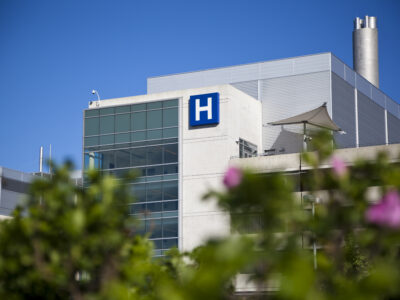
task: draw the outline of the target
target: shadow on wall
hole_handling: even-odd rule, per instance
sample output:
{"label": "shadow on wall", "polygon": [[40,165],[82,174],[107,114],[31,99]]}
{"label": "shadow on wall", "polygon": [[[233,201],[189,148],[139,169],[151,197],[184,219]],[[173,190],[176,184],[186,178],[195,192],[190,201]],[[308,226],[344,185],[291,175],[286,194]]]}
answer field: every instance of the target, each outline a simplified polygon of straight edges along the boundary
{"label": "shadow on wall", "polygon": [[276,149],[276,154],[280,154],[297,153],[301,151],[302,151],[303,143],[303,135],[295,132],[289,131],[284,128],[284,126],[282,126],[279,134],[272,146],[273,149]]}

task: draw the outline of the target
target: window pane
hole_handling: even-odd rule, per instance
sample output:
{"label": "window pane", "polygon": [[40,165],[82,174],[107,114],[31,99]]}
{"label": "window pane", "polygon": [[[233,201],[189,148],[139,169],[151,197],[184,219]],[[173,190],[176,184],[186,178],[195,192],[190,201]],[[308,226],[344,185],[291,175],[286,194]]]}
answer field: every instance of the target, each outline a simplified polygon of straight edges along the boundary
{"label": "window pane", "polygon": [[133,232],[139,235],[144,235],[146,231],[145,222],[146,221],[140,221],[136,223],[133,228]]}
{"label": "window pane", "polygon": [[178,239],[165,239],[161,240],[163,241],[163,249],[168,249],[173,247],[177,247],[178,245]]}
{"label": "window pane", "polygon": [[162,249],[163,245],[162,241],[164,240],[161,239],[159,240],[152,240],[152,241],[154,244],[154,249]]}
{"label": "window pane", "polygon": [[[146,168],[136,168],[135,167],[134,172],[136,172],[137,176],[146,176]],[[140,179],[139,177],[138,181]]]}
{"label": "window pane", "polygon": [[114,152],[112,151],[108,152],[105,152],[100,154],[100,168],[103,169],[112,169],[115,167],[114,156]]}
{"label": "window pane", "polygon": [[132,191],[135,197],[137,202],[145,202],[146,200],[146,185],[144,184],[136,184],[132,186]]}
{"label": "window pane", "polygon": [[147,139],[151,140],[156,139],[161,139],[162,137],[162,130],[160,129],[158,130],[151,130],[147,131]]}
{"label": "window pane", "polygon": [[164,173],[165,175],[170,174],[174,174],[178,173],[178,166],[177,164],[173,164],[171,165],[164,165]]}
{"label": "window pane", "polygon": [[147,108],[148,110],[153,109],[157,109],[162,107],[162,102],[160,101],[156,102],[153,102],[147,103]]}
{"label": "window pane", "polygon": [[131,109],[130,106],[120,106],[115,108],[115,113],[121,113],[130,112]]}
{"label": "window pane", "polygon": [[146,110],[146,104],[144,103],[140,104],[136,104],[131,106],[132,111],[141,111]]}
{"label": "window pane", "polygon": [[178,199],[178,181],[171,181],[167,182],[164,182],[163,185],[163,192],[164,196],[163,199],[165,200],[169,200]]}
{"label": "window pane", "polygon": [[113,116],[108,116],[100,117],[100,134],[114,133],[114,116],[112,115]]}
{"label": "window pane", "polygon": [[115,137],[115,143],[125,143],[130,142],[130,133],[122,133],[120,134],[116,134]]}
{"label": "window pane", "polygon": [[156,202],[154,203],[147,203],[147,210],[150,212],[158,212],[162,211],[162,202]]}
{"label": "window pane", "polygon": [[100,134],[99,133],[99,118],[87,118],[89,119],[85,119],[85,136],[96,135]]}
{"label": "window pane", "polygon": [[143,204],[134,204],[130,206],[130,213],[133,214],[144,213],[146,210],[146,205],[145,203]]}
{"label": "window pane", "polygon": [[162,236],[162,232],[161,228],[162,228],[160,219],[157,219],[153,220],[146,220],[146,231],[151,233],[150,236],[150,238],[161,238]]}
{"label": "window pane", "polygon": [[146,139],[146,131],[138,131],[140,132],[135,132],[131,134],[131,139],[133,142],[136,141],[142,141]]}
{"label": "window pane", "polygon": [[178,210],[178,201],[166,201],[168,202],[163,202],[163,211],[173,211]]}
{"label": "window pane", "polygon": [[147,129],[161,128],[162,126],[162,111],[160,110],[154,110],[152,111],[147,111]]}
{"label": "window pane", "polygon": [[89,109],[91,110],[86,110],[85,113],[85,117],[99,116],[99,110],[97,109]]}
{"label": "window pane", "polygon": [[170,144],[164,146],[164,161],[165,163],[178,162],[178,144]]}
{"label": "window pane", "polygon": [[114,142],[114,135],[112,134],[110,135],[100,136],[100,144],[103,145],[113,144]]}
{"label": "window pane", "polygon": [[85,169],[92,168],[99,168],[100,154],[97,152],[88,152],[90,153],[85,153],[84,158],[84,167]]}
{"label": "window pane", "polygon": [[176,218],[169,218],[167,219],[163,219],[163,237],[177,237],[178,235],[178,219]]}
{"label": "window pane", "polygon": [[163,129],[163,138],[167,138],[176,137],[178,136],[178,127],[173,127],[175,128],[169,128]]}
{"label": "window pane", "polygon": [[100,115],[105,115],[114,114],[114,107],[110,107],[112,108],[104,108],[100,109]]}
{"label": "window pane", "polygon": [[142,148],[137,148],[131,149],[131,154],[132,162],[131,160],[132,166],[139,166],[146,165],[146,158],[147,148],[145,147],[140,147]]}
{"label": "window pane", "polygon": [[151,165],[156,164],[161,164],[162,162],[162,146],[154,146],[152,147],[148,147],[147,156],[147,164]]}
{"label": "window pane", "polygon": [[147,202],[158,201],[162,200],[162,183],[158,182],[159,183],[148,183],[146,184],[147,190]]}
{"label": "window pane", "polygon": [[130,114],[123,114],[119,115],[116,115],[115,118],[115,128],[116,132],[123,132],[130,131]]}
{"label": "window pane", "polygon": [[90,146],[98,145],[99,143],[99,137],[95,136],[96,137],[89,137],[84,139],[85,145],[85,147]]}
{"label": "window pane", "polygon": [[175,100],[171,100],[163,101],[163,105],[164,109],[166,107],[171,107],[180,105],[178,103],[178,99],[173,99]]}
{"label": "window pane", "polygon": [[178,126],[178,108],[172,108],[168,109],[164,109],[163,112],[163,127]]}
{"label": "window pane", "polygon": [[130,165],[130,151],[128,150],[119,150],[115,152],[116,156],[116,167],[119,168],[129,167]]}
{"label": "window pane", "polygon": [[137,130],[142,130],[146,129],[146,112],[145,111],[141,112],[138,112],[130,114],[132,115],[131,119],[132,125],[132,130],[136,131]]}
{"label": "window pane", "polygon": [[147,170],[147,176],[152,176],[159,175],[163,174],[163,166],[154,166],[152,167],[148,167]]}

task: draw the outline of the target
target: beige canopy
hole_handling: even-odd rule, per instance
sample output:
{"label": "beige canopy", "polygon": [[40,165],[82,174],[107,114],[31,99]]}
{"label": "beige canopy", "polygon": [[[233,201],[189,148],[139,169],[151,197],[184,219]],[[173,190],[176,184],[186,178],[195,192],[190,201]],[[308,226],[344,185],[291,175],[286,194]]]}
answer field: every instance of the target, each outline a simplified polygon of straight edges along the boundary
{"label": "beige canopy", "polygon": [[327,109],[325,102],[323,105],[317,108],[307,112],[288,118],[278,121],[269,123],[267,124],[274,125],[279,125],[300,124],[308,124],[334,131],[342,131],[333,121],[329,115]]}

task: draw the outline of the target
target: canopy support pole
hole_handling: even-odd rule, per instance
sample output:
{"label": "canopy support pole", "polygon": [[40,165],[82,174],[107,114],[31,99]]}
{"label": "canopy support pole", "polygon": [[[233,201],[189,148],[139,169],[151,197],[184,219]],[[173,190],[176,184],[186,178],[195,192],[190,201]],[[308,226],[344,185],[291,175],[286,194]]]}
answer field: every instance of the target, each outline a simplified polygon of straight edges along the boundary
{"label": "canopy support pole", "polygon": [[306,152],[307,150],[307,142],[306,127],[306,122],[303,122],[303,152]]}

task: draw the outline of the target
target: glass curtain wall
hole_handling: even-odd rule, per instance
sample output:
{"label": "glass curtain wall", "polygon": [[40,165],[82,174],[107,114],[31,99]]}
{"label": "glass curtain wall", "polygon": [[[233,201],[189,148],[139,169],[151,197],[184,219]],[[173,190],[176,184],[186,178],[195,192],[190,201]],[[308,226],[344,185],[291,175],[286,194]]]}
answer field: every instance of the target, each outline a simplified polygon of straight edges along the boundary
{"label": "glass curtain wall", "polygon": [[167,249],[178,245],[178,107],[178,99],[169,100],[122,106],[86,110],[84,125],[84,168],[94,167],[100,169],[104,173],[113,174],[117,177],[121,177],[125,171],[136,169],[140,177],[131,184],[132,189],[137,201],[130,205],[130,213],[142,219],[140,233],[149,233],[155,245],[155,255],[159,256],[164,254]]}

